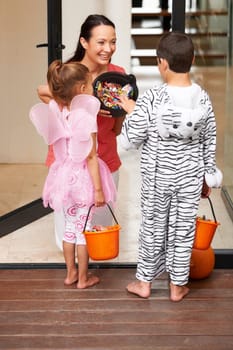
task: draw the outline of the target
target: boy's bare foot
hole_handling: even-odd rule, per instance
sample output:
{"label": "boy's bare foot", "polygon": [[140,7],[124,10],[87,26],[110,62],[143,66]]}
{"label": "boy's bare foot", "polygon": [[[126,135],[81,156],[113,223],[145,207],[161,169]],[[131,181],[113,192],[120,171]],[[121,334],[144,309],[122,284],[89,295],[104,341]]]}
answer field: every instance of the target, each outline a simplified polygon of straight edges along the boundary
{"label": "boy's bare foot", "polygon": [[71,273],[67,274],[67,275],[64,281],[64,285],[67,285],[68,286],[73,284],[77,282],[78,280],[78,271],[76,271],[78,270],[74,271]]}
{"label": "boy's bare foot", "polygon": [[188,288],[185,286],[179,286],[175,285],[172,283],[170,283],[170,300],[173,301],[177,302],[182,300],[189,292],[189,288]]}
{"label": "boy's bare foot", "polygon": [[90,274],[88,274],[87,279],[83,281],[81,281],[79,280],[77,284],[77,288],[79,289],[83,289],[91,287],[99,283],[100,282],[100,278],[94,275]]}
{"label": "boy's bare foot", "polygon": [[147,298],[150,296],[151,292],[151,284],[150,282],[136,281],[134,282],[132,282],[126,287],[127,291],[133,294],[135,294],[143,298]]}

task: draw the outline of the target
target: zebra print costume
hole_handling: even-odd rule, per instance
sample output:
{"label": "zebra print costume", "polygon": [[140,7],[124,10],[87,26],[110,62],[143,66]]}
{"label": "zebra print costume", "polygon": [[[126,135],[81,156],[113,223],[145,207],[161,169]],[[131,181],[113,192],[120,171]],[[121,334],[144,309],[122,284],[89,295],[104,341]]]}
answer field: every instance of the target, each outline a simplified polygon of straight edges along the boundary
{"label": "zebra print costume", "polygon": [[164,271],[168,272],[172,283],[178,285],[184,285],[188,282],[191,252],[195,233],[195,223],[203,182],[204,175],[208,173],[215,187],[221,186],[215,175],[220,173],[215,164],[216,132],[215,119],[211,102],[206,92],[196,84],[189,87],[177,88],[164,85],[147,90],[142,97],[137,100],[134,112],[127,116],[124,122],[120,138],[124,148],[139,148],[142,144],[141,157],[141,174],[142,178],[141,199],[141,212],[142,216],[139,237],[139,251],[136,278],[142,281],[150,282]]}

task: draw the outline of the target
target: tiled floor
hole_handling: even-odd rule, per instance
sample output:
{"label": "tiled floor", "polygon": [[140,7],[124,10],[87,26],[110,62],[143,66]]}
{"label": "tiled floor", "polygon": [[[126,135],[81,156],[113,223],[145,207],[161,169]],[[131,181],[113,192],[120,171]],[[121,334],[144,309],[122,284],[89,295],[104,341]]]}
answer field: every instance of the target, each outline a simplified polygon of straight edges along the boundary
{"label": "tiled floor", "polygon": [[[117,218],[122,227],[120,235],[120,252],[118,257],[112,261],[116,262],[135,262],[137,258],[137,241],[140,218],[140,184],[139,165],[140,155],[138,151],[124,151],[119,144],[119,150],[122,162],[118,195],[118,203],[116,211]],[[64,261],[62,252],[57,248],[54,237],[53,218],[53,213],[0,239],[0,263],[55,263]],[[3,164],[0,177],[2,187],[0,187],[1,201],[0,211],[3,213],[10,210],[10,203],[8,199],[11,198],[14,206],[16,202],[20,205],[25,204],[24,200],[35,199],[35,195],[40,192],[47,169],[42,165],[26,166],[27,181],[21,172],[22,166],[17,167],[13,164],[10,168]],[[195,79],[208,89],[214,105],[217,121],[218,143],[217,158],[219,167],[223,169],[224,119],[225,100],[223,97],[225,93],[224,80],[222,77],[225,73],[224,68],[220,67],[195,69],[193,73]],[[217,219],[221,223],[218,227],[212,244],[213,248],[229,249],[233,249],[233,224],[227,212],[221,196],[221,189],[213,189],[211,196]],[[149,74],[145,71],[141,73],[135,69],[136,73],[141,94],[148,86],[152,86],[159,78],[155,67]],[[207,200],[201,200],[199,212],[212,219],[210,208]],[[17,173],[17,180],[11,176],[12,172]],[[3,174],[8,175],[3,178]],[[22,191],[26,194],[25,198]],[[31,186],[25,186],[26,183]],[[6,192],[10,187],[10,191]],[[20,188],[22,192],[18,192]]]}
{"label": "tiled floor", "polygon": [[41,196],[41,190],[47,173],[47,169],[44,164],[5,164],[1,163],[0,166],[0,216],[4,215],[24,205],[33,201]]}

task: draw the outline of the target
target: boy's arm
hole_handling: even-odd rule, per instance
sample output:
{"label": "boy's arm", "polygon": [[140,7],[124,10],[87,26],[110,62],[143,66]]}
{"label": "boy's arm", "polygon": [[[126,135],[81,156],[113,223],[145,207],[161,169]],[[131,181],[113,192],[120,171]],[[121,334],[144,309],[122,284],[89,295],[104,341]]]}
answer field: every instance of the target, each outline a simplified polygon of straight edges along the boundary
{"label": "boy's arm", "polygon": [[217,168],[216,163],[216,126],[215,117],[212,105],[210,99],[206,93],[205,99],[205,103],[207,107],[207,111],[208,115],[205,126],[203,136],[203,151],[205,171],[205,180],[206,184],[210,187],[220,187],[222,182],[222,172]]}
{"label": "boy's arm", "polygon": [[142,97],[138,98],[136,102],[132,100],[126,98],[122,98],[122,105],[127,112],[131,112],[126,117],[123,123],[122,129],[120,137],[121,143],[123,147],[127,150],[133,148],[133,149],[138,148],[147,140],[148,136],[148,130],[151,118],[152,112],[152,94],[149,89]]}
{"label": "boy's arm", "polygon": [[121,96],[119,97],[120,101],[119,103],[118,103],[120,107],[124,109],[127,113],[127,114],[131,114],[133,111],[135,107],[136,102],[132,99],[130,99],[126,96]]}

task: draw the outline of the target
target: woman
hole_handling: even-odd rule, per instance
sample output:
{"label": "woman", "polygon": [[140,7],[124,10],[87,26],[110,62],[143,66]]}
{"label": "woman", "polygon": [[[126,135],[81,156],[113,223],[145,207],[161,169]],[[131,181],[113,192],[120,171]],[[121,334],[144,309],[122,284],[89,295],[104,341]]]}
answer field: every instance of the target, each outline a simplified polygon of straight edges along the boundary
{"label": "woman", "polygon": [[[94,14],[87,17],[81,27],[80,34],[76,50],[74,56],[67,62],[76,61],[87,66],[92,76],[93,82],[96,77],[105,72],[109,71],[126,72],[123,68],[110,63],[112,56],[116,50],[116,35],[114,23],[106,17],[102,15]],[[112,174],[116,187],[118,186],[119,174],[119,170],[121,163],[117,150],[117,137],[120,133],[124,118],[124,114],[122,117],[112,118],[110,112],[105,110],[100,110],[97,118],[98,132],[97,138],[98,144],[98,155],[108,166]],[[105,208],[97,208],[93,220],[93,224],[111,225],[112,221],[111,213]],[[63,221],[62,217],[56,214],[55,221],[55,228],[57,245],[61,248],[62,229]],[[47,85],[43,85],[38,88],[38,93],[41,99],[46,103],[51,98],[51,94]],[[50,166],[54,160],[52,147],[50,146],[46,162],[47,166]]]}

